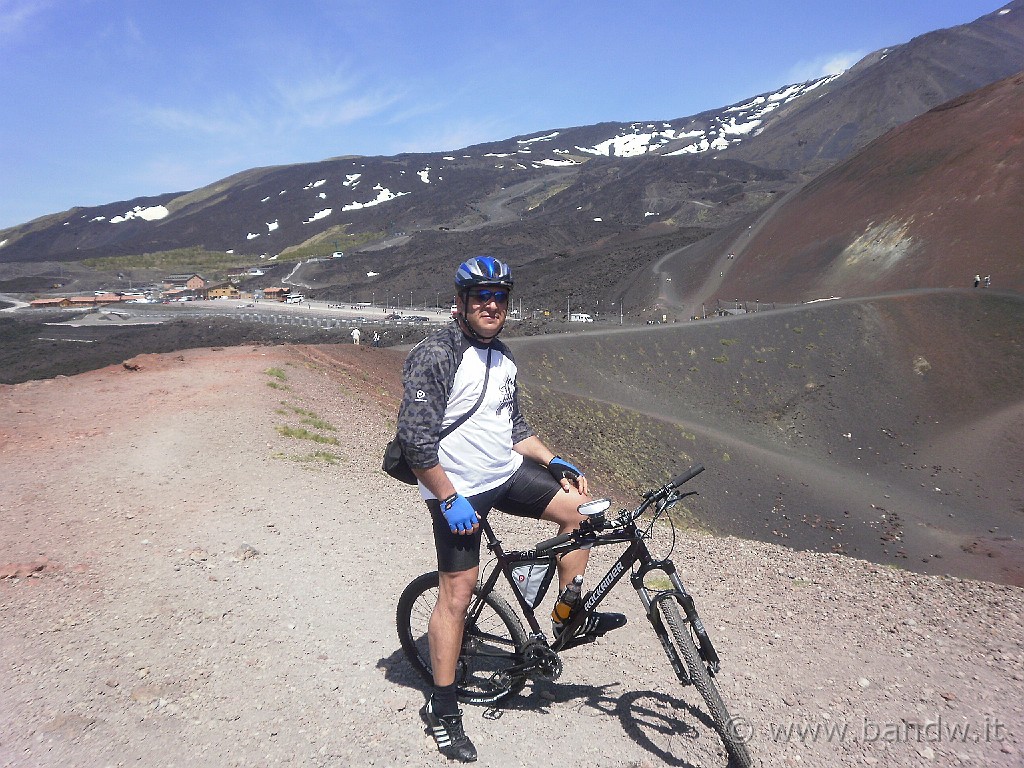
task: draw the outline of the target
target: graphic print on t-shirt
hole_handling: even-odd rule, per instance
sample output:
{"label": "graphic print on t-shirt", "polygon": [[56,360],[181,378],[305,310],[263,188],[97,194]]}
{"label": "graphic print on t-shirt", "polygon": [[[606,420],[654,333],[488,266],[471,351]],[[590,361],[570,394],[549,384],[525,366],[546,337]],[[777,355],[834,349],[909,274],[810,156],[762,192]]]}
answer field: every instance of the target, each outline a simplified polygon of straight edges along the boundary
{"label": "graphic print on t-shirt", "polygon": [[509,376],[501,387],[502,398],[495,412],[498,416],[504,409],[508,408],[509,416],[511,418],[513,403],[513,399],[515,388],[515,382],[513,377]]}

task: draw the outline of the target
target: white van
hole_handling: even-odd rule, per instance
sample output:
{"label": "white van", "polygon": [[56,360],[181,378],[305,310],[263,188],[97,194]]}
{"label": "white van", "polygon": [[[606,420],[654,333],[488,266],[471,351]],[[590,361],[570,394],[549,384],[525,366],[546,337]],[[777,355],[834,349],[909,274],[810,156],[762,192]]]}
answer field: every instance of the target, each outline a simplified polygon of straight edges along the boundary
{"label": "white van", "polygon": [[594,322],[593,318],[590,314],[584,313],[571,313],[569,317],[569,322]]}

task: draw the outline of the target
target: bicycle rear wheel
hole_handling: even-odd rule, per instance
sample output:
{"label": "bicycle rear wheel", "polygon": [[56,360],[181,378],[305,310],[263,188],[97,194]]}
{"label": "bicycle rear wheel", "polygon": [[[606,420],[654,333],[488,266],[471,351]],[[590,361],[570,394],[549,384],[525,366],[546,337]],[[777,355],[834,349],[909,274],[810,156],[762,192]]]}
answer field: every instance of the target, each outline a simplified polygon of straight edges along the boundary
{"label": "bicycle rear wheel", "polygon": [[717,687],[700,655],[688,622],[680,613],[678,604],[671,600],[662,600],[658,607],[665,619],[675,647],[684,662],[691,681],[701,695],[713,720],[716,729],[733,763],[741,768],[750,768],[753,764],[745,743],[735,729],[735,724]]}
{"label": "bicycle rear wheel", "polygon": [[[463,636],[462,649],[456,671],[456,681],[459,699],[467,703],[490,704],[518,693],[525,686],[525,675],[508,671],[511,667],[521,662],[519,651],[528,639],[519,619],[505,600],[496,594],[490,593],[484,597],[479,616],[472,622],[467,621]],[[439,576],[436,571],[415,578],[404,590],[398,602],[397,625],[401,646],[411,664],[427,683],[432,684],[433,680],[427,634],[429,620],[438,597]]]}

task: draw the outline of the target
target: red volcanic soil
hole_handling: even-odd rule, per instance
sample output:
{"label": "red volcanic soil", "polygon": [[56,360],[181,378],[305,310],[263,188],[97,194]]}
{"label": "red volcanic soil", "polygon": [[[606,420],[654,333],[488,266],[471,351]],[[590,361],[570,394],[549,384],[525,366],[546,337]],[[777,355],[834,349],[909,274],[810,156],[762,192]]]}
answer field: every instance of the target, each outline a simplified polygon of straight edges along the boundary
{"label": "red volcanic soil", "polygon": [[[394,428],[391,391],[403,354],[351,346],[244,345],[141,356],[77,375],[0,386],[0,659],[0,765],[37,767],[171,764],[435,767],[444,763],[418,716],[426,686],[402,655],[395,627],[395,604],[406,583],[436,566],[429,520],[416,489],[396,483],[379,471],[379,457]],[[671,554],[723,661],[716,682],[761,768],[957,765],[1018,768],[1024,724],[1024,683],[1020,668],[1024,588],[917,573],[837,555],[795,551],[784,546],[658,526],[651,537],[658,558]],[[608,608],[628,616],[627,626],[565,654],[559,679],[533,682],[498,709],[465,705],[465,722],[485,765],[513,766],[558,744],[560,767],[585,768],[662,765],[719,768],[729,762],[694,685],[681,686],[628,582],[623,578],[608,597]],[[494,524],[509,548],[527,548],[551,534],[549,525],[496,514]],[[694,484],[703,492],[693,506],[732,490],[719,455]],[[617,547],[594,549],[588,579],[612,567]],[[592,347],[589,337],[565,337],[560,350]],[[633,346],[656,349],[642,333]]]}
{"label": "red volcanic soil", "polygon": [[924,287],[962,287],[970,285],[975,274],[991,275],[995,288],[1024,292],[1024,215],[1024,77],[1022,73],[942,105],[879,138],[854,157],[813,180],[771,217],[738,256],[734,267],[727,273],[721,296],[778,301],[796,301],[833,296],[869,295],[886,291]]}

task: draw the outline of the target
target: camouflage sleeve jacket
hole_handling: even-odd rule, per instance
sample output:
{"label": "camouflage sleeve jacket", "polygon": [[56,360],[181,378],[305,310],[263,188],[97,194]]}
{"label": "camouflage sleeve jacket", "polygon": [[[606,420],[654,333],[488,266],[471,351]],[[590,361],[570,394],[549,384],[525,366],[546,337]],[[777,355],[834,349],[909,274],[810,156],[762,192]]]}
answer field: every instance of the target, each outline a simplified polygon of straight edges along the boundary
{"label": "camouflage sleeve jacket", "polygon": [[454,322],[425,339],[410,352],[403,369],[404,394],[398,420],[398,436],[409,464],[417,468],[427,468],[440,463],[459,492],[466,495],[490,489],[504,482],[521,463],[522,457],[512,451],[512,446],[534,434],[520,412],[516,386],[516,365],[507,347],[497,339],[492,344],[487,389],[480,407],[462,424],[441,441],[440,432],[474,407],[480,395],[487,370],[488,346],[473,343]]}

